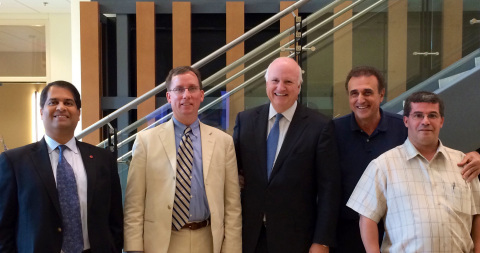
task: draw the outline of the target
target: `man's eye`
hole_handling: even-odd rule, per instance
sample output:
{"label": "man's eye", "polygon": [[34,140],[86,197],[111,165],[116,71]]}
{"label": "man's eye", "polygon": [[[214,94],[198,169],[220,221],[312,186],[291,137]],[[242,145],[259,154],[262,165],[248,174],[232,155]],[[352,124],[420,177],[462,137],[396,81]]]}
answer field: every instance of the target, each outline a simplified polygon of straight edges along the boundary
{"label": "man's eye", "polygon": [[424,118],[423,114],[413,114],[413,117],[416,119],[423,119]]}

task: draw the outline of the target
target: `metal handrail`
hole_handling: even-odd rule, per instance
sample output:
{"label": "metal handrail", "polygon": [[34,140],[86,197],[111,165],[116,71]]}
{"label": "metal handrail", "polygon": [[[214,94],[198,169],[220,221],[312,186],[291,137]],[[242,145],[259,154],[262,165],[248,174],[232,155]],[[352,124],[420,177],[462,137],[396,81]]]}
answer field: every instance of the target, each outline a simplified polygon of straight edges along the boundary
{"label": "metal handrail", "polygon": [[[266,70],[264,70],[259,73],[246,81],[240,85],[239,85],[230,91],[219,97],[205,106],[199,109],[199,114],[202,113],[208,109],[222,101],[224,99],[242,89],[246,86],[249,85],[265,74]],[[132,149],[125,154],[118,158],[117,161],[118,162],[122,161],[132,155]],[[157,121],[151,125],[155,125],[158,124],[165,118],[169,116],[171,117],[172,112]],[[134,139],[138,133],[135,134],[130,137],[135,136]],[[146,130],[145,128],[141,131]],[[293,56],[293,54],[290,55]]]}
{"label": "metal handrail", "polygon": [[[199,68],[203,66],[223,54],[230,49],[234,47],[244,41],[275,22],[284,16],[306,4],[309,0],[299,0],[299,1],[291,5],[260,24],[237,38],[231,42],[220,48],[191,66],[195,68]],[[115,119],[123,113],[129,110],[165,89],[165,81],[163,83],[123,106],[85,129],[76,136],[79,140],[82,138],[111,121]]]}
{"label": "metal handrail", "polygon": [[[230,71],[256,56],[267,48],[277,43],[282,39],[292,33],[296,26],[292,26],[243,56],[210,76],[202,82],[204,87],[208,87],[211,83],[219,78],[225,76]],[[160,111],[167,110],[170,104],[164,104],[148,115],[138,120],[116,133],[119,135],[131,132],[148,121],[148,119],[153,117]],[[213,92],[224,86],[224,84],[228,83],[247,72],[261,63],[261,61],[256,61],[228,78],[221,83],[205,92],[205,96],[207,96]],[[322,9],[309,15],[302,23],[303,27],[309,24],[326,13],[343,0],[336,0],[322,8]],[[306,35],[331,21],[345,12],[353,8],[364,0],[357,0],[325,20],[318,25],[314,26],[303,34]],[[119,147],[123,146],[125,142],[129,142],[132,138],[130,137],[119,143]],[[295,40],[291,40],[282,46],[287,47],[293,44]],[[96,145],[101,147],[107,142],[105,140]],[[282,48],[280,47],[270,54],[276,53]],[[152,128],[147,125],[147,129]]]}
{"label": "metal handrail", "polygon": [[[263,76],[266,70],[262,71],[238,86],[199,109],[199,114],[219,103],[226,98],[247,86]],[[336,27],[333,28],[320,37],[314,41],[316,43],[326,38],[325,34],[329,34],[329,35],[367,13],[369,11],[363,11],[358,13],[353,17],[343,22]],[[156,126],[172,116],[172,113],[169,113],[146,128],[131,136],[122,142],[118,144],[119,148],[129,142],[134,140],[138,133],[148,129]],[[256,63],[261,62],[269,58],[273,55],[277,53],[280,49],[276,49],[267,55],[258,60]],[[132,151],[130,150],[125,154],[118,158],[117,161],[122,161],[132,155]],[[386,0],[380,0],[366,9],[370,10],[376,7]],[[211,89],[216,89],[220,88],[224,86],[228,83],[228,79],[223,82],[217,85]],[[324,21],[308,30],[312,33],[312,29],[318,29],[326,21]],[[354,8],[356,2],[348,6],[347,8]],[[343,13],[348,10],[346,10],[335,16],[331,17],[332,19]],[[308,44],[306,47],[312,46],[313,42]],[[293,53],[288,56],[293,58],[294,54]],[[308,35],[307,34],[308,31],[303,34]]]}
{"label": "metal handrail", "polygon": [[317,38],[306,44],[305,47],[309,47],[315,44],[329,36],[340,29],[347,25],[351,23],[358,18],[362,16],[382,3],[386,1],[387,0],[379,0],[370,6],[348,19],[343,22],[330,30]]}

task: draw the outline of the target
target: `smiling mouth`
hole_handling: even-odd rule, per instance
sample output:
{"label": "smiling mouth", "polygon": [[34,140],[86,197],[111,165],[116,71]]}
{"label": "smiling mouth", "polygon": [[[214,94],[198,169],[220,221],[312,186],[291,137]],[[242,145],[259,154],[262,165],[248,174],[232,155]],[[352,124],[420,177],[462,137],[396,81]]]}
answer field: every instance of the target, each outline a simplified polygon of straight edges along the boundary
{"label": "smiling mouth", "polygon": [[68,116],[64,115],[55,115],[54,118],[68,118]]}
{"label": "smiling mouth", "polygon": [[369,107],[367,106],[357,106],[357,109],[366,109]]}
{"label": "smiling mouth", "polygon": [[274,93],[275,96],[287,96],[287,94],[278,93]]}

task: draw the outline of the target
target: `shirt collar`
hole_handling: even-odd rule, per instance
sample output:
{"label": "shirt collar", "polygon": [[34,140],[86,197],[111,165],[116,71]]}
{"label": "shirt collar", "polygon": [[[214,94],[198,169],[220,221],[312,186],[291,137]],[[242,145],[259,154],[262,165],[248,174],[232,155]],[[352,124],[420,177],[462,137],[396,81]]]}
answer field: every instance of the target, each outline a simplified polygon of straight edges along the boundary
{"label": "shirt collar", "polygon": [[[295,101],[293,105],[285,111],[282,113],[281,113],[285,119],[286,118],[290,123],[292,121],[293,117],[294,114],[297,106],[297,101]],[[273,107],[271,103],[270,103],[268,120],[272,119],[277,113],[275,109]]]}
{"label": "shirt collar", "polygon": [[[409,138],[407,138],[404,144],[406,150],[407,160],[409,160],[415,158],[416,156],[420,156],[424,157],[421,154],[410,141]],[[445,147],[439,139],[439,145],[437,149],[436,154],[434,155],[434,159],[438,154],[442,154],[444,156],[446,156],[446,151]]]}
{"label": "shirt collar", "polygon": [[[45,135],[44,138],[47,144],[48,154],[52,153],[60,144],[47,135]],[[78,154],[78,150],[77,148],[76,141],[75,137],[72,137],[65,145],[72,151],[76,154]]]}
{"label": "shirt collar", "polygon": [[[384,118],[384,113],[382,109],[380,107],[380,115],[381,117],[379,122],[377,126],[372,134],[376,132],[377,130],[379,131],[386,132],[388,128],[388,122],[386,118],[385,116]],[[360,131],[361,129],[358,125],[355,118],[355,115],[352,111],[351,116],[351,123],[350,121],[352,131]]]}
{"label": "shirt collar", "polygon": [[[190,125],[190,127],[192,130],[192,132],[193,136],[198,137],[200,134],[199,121],[198,117],[195,122]],[[175,130],[180,130],[181,132],[182,135],[183,133],[183,132],[187,126],[178,121],[174,116],[172,116]]]}

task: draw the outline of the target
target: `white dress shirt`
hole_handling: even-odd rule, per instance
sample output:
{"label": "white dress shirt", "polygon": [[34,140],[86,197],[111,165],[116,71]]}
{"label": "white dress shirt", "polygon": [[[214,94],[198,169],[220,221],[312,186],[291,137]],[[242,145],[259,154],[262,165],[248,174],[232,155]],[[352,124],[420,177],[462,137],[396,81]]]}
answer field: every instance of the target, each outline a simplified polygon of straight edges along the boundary
{"label": "white dress shirt", "polygon": [[[280,119],[279,124],[279,136],[276,153],[275,156],[274,165],[277,158],[279,152],[281,148],[286,135],[287,131],[292,120],[297,106],[297,102],[295,100],[295,102],[292,106],[282,113],[281,113],[284,117]],[[276,112],[271,103],[270,104],[268,120],[268,126],[267,139],[270,132],[275,122],[277,112]]]}

